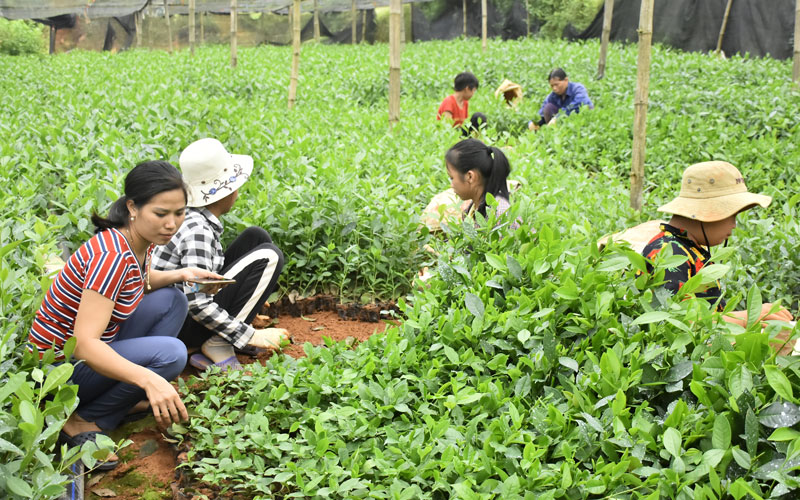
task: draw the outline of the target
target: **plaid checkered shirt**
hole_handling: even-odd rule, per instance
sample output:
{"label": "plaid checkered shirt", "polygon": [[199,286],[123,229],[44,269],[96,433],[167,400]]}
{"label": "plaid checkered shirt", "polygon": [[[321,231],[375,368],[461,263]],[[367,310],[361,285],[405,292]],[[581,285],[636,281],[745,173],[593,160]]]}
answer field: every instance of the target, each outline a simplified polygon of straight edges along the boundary
{"label": "plaid checkered shirt", "polygon": [[[188,208],[184,223],[168,244],[157,247],[153,254],[152,261],[153,268],[167,271],[187,267],[195,267],[219,273],[224,266],[224,256],[220,240],[224,228],[217,217],[205,208]],[[187,297],[190,316],[199,323],[227,340],[237,348],[243,348],[255,333],[253,327],[235,318],[213,300],[213,296],[197,291],[192,291],[192,285],[177,283],[176,287],[182,287]]]}

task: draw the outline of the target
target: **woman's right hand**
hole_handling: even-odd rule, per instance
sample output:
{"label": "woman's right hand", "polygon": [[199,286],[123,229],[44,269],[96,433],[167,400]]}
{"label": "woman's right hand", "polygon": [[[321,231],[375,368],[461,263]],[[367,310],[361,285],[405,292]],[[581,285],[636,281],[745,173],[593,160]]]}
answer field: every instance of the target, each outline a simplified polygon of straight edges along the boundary
{"label": "woman's right hand", "polygon": [[163,428],[167,427],[172,423],[188,420],[188,413],[179,395],[173,386],[165,379],[156,373],[148,370],[150,374],[145,382],[143,388],[150,404],[156,421],[159,426]]}
{"label": "woman's right hand", "polygon": [[765,321],[772,320],[787,321],[792,321],[793,317],[791,313],[786,309],[779,306],[778,310],[769,315],[769,313],[773,306],[773,303],[764,303],[762,306],[762,312],[761,310],[760,320]]}

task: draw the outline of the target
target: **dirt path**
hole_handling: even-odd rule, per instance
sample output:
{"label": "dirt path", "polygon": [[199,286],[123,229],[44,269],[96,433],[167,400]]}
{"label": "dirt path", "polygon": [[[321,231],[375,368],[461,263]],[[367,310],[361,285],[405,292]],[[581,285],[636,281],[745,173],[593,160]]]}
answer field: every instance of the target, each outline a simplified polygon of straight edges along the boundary
{"label": "dirt path", "polygon": [[[175,479],[176,455],[174,449],[157,430],[152,415],[138,422],[134,422],[121,427],[110,435],[116,440],[126,437],[134,443],[120,452],[121,464],[112,472],[91,474],[86,480],[85,499],[111,498],[121,500],[154,500],[178,498],[173,490]],[[324,311],[300,317],[282,316],[275,321],[275,326],[288,329],[292,334],[293,343],[284,350],[284,354],[297,358],[305,356],[303,346],[306,341],[318,346],[323,343],[323,336],[339,341],[351,337],[358,341],[365,341],[371,334],[383,332],[388,324],[382,323],[341,320],[336,312]],[[254,358],[240,355],[240,363],[250,363],[260,361]],[[194,368],[187,366],[181,376],[186,377],[197,373]]]}

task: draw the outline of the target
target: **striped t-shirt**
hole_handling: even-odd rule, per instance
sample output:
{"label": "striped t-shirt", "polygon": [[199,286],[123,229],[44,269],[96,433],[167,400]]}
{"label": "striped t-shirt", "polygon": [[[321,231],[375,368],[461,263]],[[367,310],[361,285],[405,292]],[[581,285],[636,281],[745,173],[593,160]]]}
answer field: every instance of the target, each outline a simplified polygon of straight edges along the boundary
{"label": "striped t-shirt", "polygon": [[[50,347],[55,347],[56,359],[63,359],[62,349],[65,342],[73,336],[77,312],[83,289],[93,290],[114,302],[112,315],[100,338],[107,344],[114,339],[122,323],[132,314],[143,297],[144,283],[141,269],[123,234],[116,229],[107,229],[97,234],[80,247],[69,259],[52,283],[35,318],[30,331],[29,342],[38,349],[40,357]],[[145,261],[149,260],[155,246],[151,244],[147,251]]]}

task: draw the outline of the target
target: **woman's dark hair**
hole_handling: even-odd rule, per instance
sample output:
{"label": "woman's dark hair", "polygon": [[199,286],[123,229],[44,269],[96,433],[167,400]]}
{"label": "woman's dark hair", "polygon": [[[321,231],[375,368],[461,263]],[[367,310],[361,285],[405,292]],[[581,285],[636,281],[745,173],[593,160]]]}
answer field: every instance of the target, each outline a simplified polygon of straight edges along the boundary
{"label": "woman's dark hair", "polygon": [[126,226],[130,215],[127,206],[127,201],[131,199],[136,207],[140,207],[146,204],[155,196],[163,192],[181,189],[186,200],[187,190],[180,173],[176,167],[165,161],[147,161],[137,165],[126,175],[124,183],[124,194],[112,204],[106,218],[101,217],[96,213],[92,214],[91,219],[96,228],[95,233],[111,228],[120,228]]}
{"label": "woman's dark hair", "polygon": [[454,90],[460,91],[468,87],[476,89],[479,87],[479,83],[477,77],[473,74],[469,72],[462,72],[455,77],[454,82]]}
{"label": "woman's dark hair", "polygon": [[554,68],[550,73],[548,77],[548,81],[555,79],[560,81],[565,79],[567,78],[567,74],[565,72],[562,68]]}
{"label": "woman's dark hair", "polygon": [[477,170],[482,176],[484,183],[484,198],[477,210],[486,217],[485,193],[490,193],[495,197],[509,198],[507,183],[507,178],[510,173],[510,165],[504,153],[499,148],[486,145],[479,140],[470,138],[458,142],[448,150],[445,156],[446,162],[462,175],[472,170]]}

